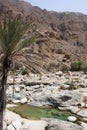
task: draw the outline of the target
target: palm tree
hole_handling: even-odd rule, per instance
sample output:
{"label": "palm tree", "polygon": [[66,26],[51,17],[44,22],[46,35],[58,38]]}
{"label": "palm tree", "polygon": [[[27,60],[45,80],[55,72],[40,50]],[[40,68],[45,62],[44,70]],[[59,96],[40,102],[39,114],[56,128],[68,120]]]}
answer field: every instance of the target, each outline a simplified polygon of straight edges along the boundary
{"label": "palm tree", "polygon": [[[0,92],[0,130],[3,130],[3,119],[4,111],[6,107],[6,86],[8,73],[11,68],[13,64],[18,64],[16,65],[22,66],[24,64],[27,69],[28,67],[28,70],[31,70],[35,72],[39,72],[41,71],[41,67],[39,62],[41,61],[40,57],[38,57],[38,54],[32,53],[31,53],[27,51],[28,53],[25,52],[27,48],[32,42],[34,38],[34,37],[25,36],[26,33],[27,35],[27,30],[29,29],[29,25],[22,24],[22,22],[17,18],[9,20],[4,20],[0,25],[0,54],[1,72],[2,72],[1,75]],[[37,66],[39,65],[40,67]]]}

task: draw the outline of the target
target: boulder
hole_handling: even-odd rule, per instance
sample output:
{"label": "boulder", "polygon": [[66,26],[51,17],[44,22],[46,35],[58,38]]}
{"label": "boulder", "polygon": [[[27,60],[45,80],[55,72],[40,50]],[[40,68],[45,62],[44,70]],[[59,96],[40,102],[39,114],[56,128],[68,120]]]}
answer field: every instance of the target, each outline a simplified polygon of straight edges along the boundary
{"label": "boulder", "polygon": [[56,107],[62,107],[60,106],[64,107],[77,106],[82,102],[83,98],[82,94],[80,92],[70,91],[66,91],[68,90],[60,92],[59,92],[58,96],[54,95],[49,97],[49,101]]}
{"label": "boulder", "polygon": [[61,71],[57,71],[59,72],[54,73],[59,76],[63,76],[63,72]]}
{"label": "boulder", "polygon": [[83,130],[87,130],[87,123],[81,122],[81,126],[85,129]]}
{"label": "boulder", "polygon": [[87,118],[87,109],[84,109],[80,110],[77,114],[80,116]]}
{"label": "boulder", "polygon": [[73,113],[77,113],[78,110],[79,112],[79,107],[77,106],[70,106],[68,110],[69,110]]}
{"label": "boulder", "polygon": [[74,122],[78,119],[77,118],[73,116],[69,116],[67,119],[69,120],[67,121]]}
{"label": "boulder", "polygon": [[83,103],[82,101],[80,105],[82,105],[79,107],[84,107],[85,105],[84,101]]}
{"label": "boulder", "polygon": [[86,109],[87,108],[87,104],[85,104]]}
{"label": "boulder", "polygon": [[18,120],[14,121],[10,124],[15,128],[15,129],[20,130],[21,126],[21,122]]}
{"label": "boulder", "polygon": [[27,103],[27,98],[25,97],[26,98],[22,98],[20,101],[21,104],[23,104]]}
{"label": "boulder", "polygon": [[[10,123],[16,120],[20,120],[21,118],[19,115],[8,110],[7,111],[6,109],[5,114],[4,120],[8,126],[9,125],[12,124]],[[11,128],[10,130],[12,130]]]}
{"label": "boulder", "polygon": [[6,130],[15,130],[15,129],[12,125],[8,125],[10,126],[7,126]]}
{"label": "boulder", "polygon": [[84,128],[78,125],[71,122],[59,120],[58,119],[48,118],[50,119],[45,119],[48,123],[49,124],[47,128],[45,129],[48,130],[84,130]]}
{"label": "boulder", "polygon": [[37,102],[35,104],[39,103],[41,106],[46,105],[44,106],[48,105],[46,106],[51,105],[53,105],[49,102],[49,98],[50,94],[48,92],[48,94],[44,92],[38,92],[32,95],[33,101],[33,102]]}
{"label": "boulder", "polygon": [[84,83],[80,83],[79,86],[83,88],[86,88],[86,84]]}
{"label": "boulder", "polygon": [[39,102],[33,101],[29,102],[28,103],[28,104],[34,106],[39,107],[43,105]]}
{"label": "boulder", "polygon": [[12,100],[13,103],[20,103],[20,100]]}
{"label": "boulder", "polygon": [[21,99],[21,94],[19,93],[15,93],[13,98],[19,100]]}
{"label": "boulder", "polygon": [[15,87],[15,92],[18,93],[20,92],[20,88],[19,87]]}

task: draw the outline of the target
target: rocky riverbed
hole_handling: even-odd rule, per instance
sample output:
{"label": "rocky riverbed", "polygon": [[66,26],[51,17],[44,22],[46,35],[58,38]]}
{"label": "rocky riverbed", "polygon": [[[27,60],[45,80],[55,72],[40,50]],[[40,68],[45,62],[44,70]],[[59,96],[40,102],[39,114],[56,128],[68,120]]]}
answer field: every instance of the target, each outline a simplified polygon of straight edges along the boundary
{"label": "rocky riverbed", "polygon": [[[51,106],[64,111],[65,110],[70,111],[76,115],[68,117],[67,121],[63,121],[55,119],[41,119],[43,120],[47,123],[45,127],[42,129],[37,129],[40,130],[61,130],[65,130],[64,127],[67,130],[87,130],[87,74],[84,74],[84,72],[70,72],[64,73],[60,71],[59,71],[55,73],[48,73],[41,76],[39,75],[34,74],[30,74],[29,76],[20,74],[15,76],[15,82],[13,85],[13,79],[11,75],[8,77],[7,92],[7,100],[8,104],[10,102],[13,104],[17,103],[26,104],[24,103],[31,105],[40,107],[43,106]],[[11,121],[7,128],[7,130],[14,130],[17,128],[13,129],[9,129],[9,125],[13,124],[12,123],[12,121]],[[79,125],[75,123],[78,121],[78,116],[80,119]],[[33,128],[31,129],[28,128],[27,130],[33,130]],[[65,124],[63,128],[61,124]],[[21,127],[20,127],[21,129],[23,128]]]}

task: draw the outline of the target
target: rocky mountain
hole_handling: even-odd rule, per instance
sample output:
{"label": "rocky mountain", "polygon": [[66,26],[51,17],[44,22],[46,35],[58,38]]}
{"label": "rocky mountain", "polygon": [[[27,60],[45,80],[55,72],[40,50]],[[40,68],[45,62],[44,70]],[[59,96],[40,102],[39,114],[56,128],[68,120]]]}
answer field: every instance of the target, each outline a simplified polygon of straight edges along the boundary
{"label": "rocky mountain", "polygon": [[0,0],[0,20],[2,20],[4,16],[4,15],[11,18],[15,17],[16,15],[20,15],[26,22],[30,22],[33,24],[32,29],[30,32],[31,33],[37,33],[39,34],[37,39],[33,46],[32,47],[32,52],[35,52],[41,55],[43,55],[43,59],[45,60],[45,68],[46,66],[49,70],[51,68],[49,67],[58,68],[56,69],[61,68],[61,64],[70,65],[70,63],[76,61],[76,60],[80,60],[87,64],[87,15],[81,14],[83,13],[64,12],[60,13],[61,12],[49,11],[45,10],[47,9],[42,10],[41,8],[34,6],[33,6],[29,3],[19,0]]}

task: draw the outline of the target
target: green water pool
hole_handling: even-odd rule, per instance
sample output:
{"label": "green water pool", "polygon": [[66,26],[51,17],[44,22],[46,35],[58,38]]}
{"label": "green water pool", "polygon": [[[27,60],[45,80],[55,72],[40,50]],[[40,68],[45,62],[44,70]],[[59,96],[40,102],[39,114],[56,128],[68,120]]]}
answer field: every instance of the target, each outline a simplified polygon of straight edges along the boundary
{"label": "green water pool", "polygon": [[15,107],[12,107],[8,109],[20,115],[21,117],[29,119],[31,119],[35,120],[33,119],[37,120],[43,118],[55,118],[63,120],[67,120],[68,119],[66,118],[72,114],[66,111],[62,111],[55,108],[47,107],[39,107],[31,106],[26,104],[22,105],[20,104]]}

